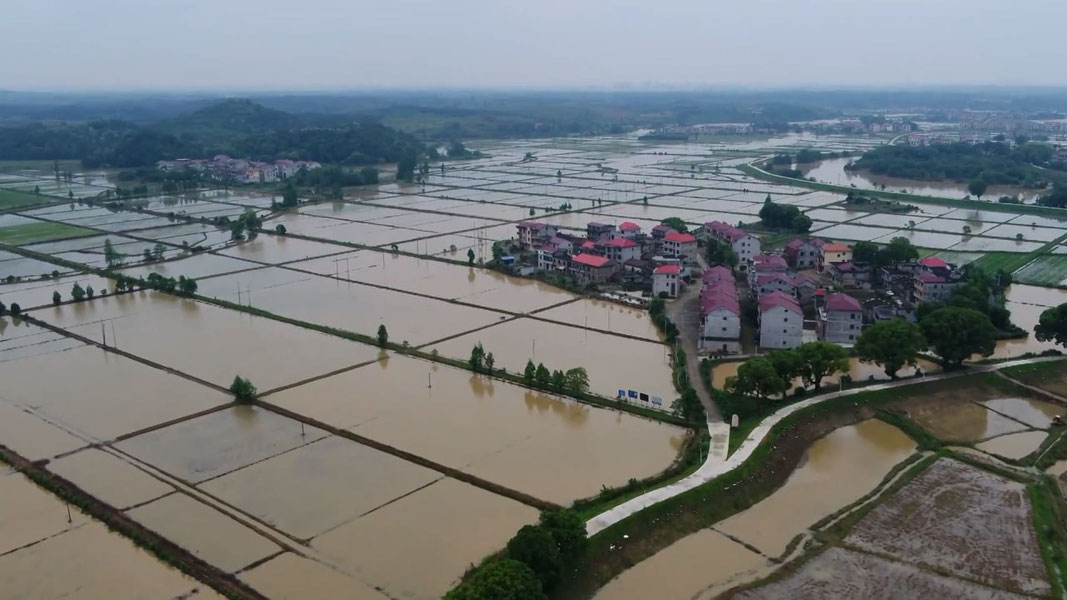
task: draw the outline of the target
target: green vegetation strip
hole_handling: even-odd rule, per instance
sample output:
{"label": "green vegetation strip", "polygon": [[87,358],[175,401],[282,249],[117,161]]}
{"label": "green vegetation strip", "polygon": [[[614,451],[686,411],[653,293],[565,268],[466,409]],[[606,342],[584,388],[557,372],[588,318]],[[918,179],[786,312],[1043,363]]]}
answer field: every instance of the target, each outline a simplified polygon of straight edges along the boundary
{"label": "green vegetation strip", "polygon": [[0,460],[22,473],[39,486],[64,501],[75,506],[93,518],[105,524],[109,529],[122,535],[168,564],[208,586],[230,599],[267,600],[264,596],[231,574],[226,573],[128,517],[121,511],[97,499],[66,479],[45,469],[46,462],[33,462],[0,444]]}
{"label": "green vegetation strip", "polygon": [[98,232],[87,229],[59,223],[45,222],[38,222],[4,227],[0,227],[0,243],[19,245],[69,238],[94,235]]}
{"label": "green vegetation strip", "polygon": [[1067,515],[1058,485],[1049,477],[1042,477],[1038,482],[1027,485],[1027,491],[1032,506],[1033,520],[1043,558],[1049,573],[1054,597],[1063,598],[1067,593],[1067,539],[1067,531],[1064,526]]}

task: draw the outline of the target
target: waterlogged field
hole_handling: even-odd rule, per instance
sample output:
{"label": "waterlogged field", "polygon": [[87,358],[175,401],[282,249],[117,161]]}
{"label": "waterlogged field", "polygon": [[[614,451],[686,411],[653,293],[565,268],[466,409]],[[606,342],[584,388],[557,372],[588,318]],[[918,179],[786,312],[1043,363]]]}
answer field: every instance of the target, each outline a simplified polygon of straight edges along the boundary
{"label": "waterlogged field", "polygon": [[[217,190],[140,199],[124,210],[78,202],[109,189],[105,174],[77,173],[71,184],[29,167],[0,171],[0,206],[21,206],[0,220],[0,302],[20,304],[29,318],[0,317],[0,445],[31,460],[144,527],[271,598],[440,598],[472,564],[501,549],[517,528],[537,520],[536,500],[563,505],[668,469],[690,434],[685,429],[485,377],[458,367],[404,355],[403,346],[465,362],[477,342],[495,356],[495,368],[521,374],[528,359],[552,369],[586,368],[592,392],[613,398],[621,388],[674,399],[669,352],[646,312],[485,268],[496,242],[516,237],[516,222],[533,218],[581,235],[588,221],[635,222],[646,230],[674,215],[695,226],[712,219],[753,223],[767,195],[807,212],[822,237],[844,241],[905,236],[928,251],[1013,270],[1018,281],[1058,286],[1060,219],[924,204],[908,215],[874,213],[844,206],[842,195],[753,179],[737,168],[763,156],[810,147],[858,150],[877,142],[834,136],[665,144],[615,137],[485,143],[486,158],[433,168],[427,185],[393,184],[346,190],[343,201],[309,203],[289,212],[271,212],[274,190]],[[618,578],[599,593],[606,598],[704,597],[763,570],[797,533],[863,494],[915,448],[913,442],[885,423],[868,422],[836,431],[810,447],[801,466],[781,489],[743,513],[682,540]],[[18,598],[105,597],[215,598],[215,593],[74,510],[69,524],[63,502],[8,470],[0,478],[0,595]],[[1035,399],[991,396],[948,401],[952,415],[921,406],[911,416],[938,435],[951,431],[1004,457],[1028,454],[1043,440],[1056,407]],[[195,277],[201,301],[146,291],[115,295],[111,280],[50,258],[100,269],[107,265],[105,242],[112,244],[127,276]],[[1044,594],[1043,575],[1023,559],[980,573],[953,556],[950,566],[972,580],[990,575],[1016,591]],[[1017,325],[1031,329],[1042,309],[1064,302],[1064,292],[1015,284],[1007,302]],[[893,560],[887,569],[933,595],[952,589],[980,598],[986,588]],[[826,573],[865,569],[882,558],[835,548],[810,561]],[[239,242],[210,219],[236,216],[248,208],[265,217],[263,233]],[[236,374],[250,379],[262,396],[257,406],[234,405],[227,389]],[[396,350],[335,336],[339,329],[373,338],[383,324]],[[1051,347],[1031,339],[1000,341],[997,357]],[[796,597],[838,590],[802,582],[789,589]],[[856,363],[853,379],[883,378],[880,368]],[[95,298],[70,304],[73,284],[94,288]],[[714,371],[717,385],[730,373],[726,363]],[[122,586],[108,575],[123,565]],[[888,578],[866,580],[893,591]],[[1004,535],[1024,537],[1010,522]],[[145,250],[165,259],[145,261]]]}

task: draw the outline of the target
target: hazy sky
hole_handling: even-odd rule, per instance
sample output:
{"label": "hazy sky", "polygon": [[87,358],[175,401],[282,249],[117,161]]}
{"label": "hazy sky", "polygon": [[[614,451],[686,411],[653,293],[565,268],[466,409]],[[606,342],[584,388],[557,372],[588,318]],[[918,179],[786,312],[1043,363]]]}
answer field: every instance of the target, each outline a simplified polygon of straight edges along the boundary
{"label": "hazy sky", "polygon": [[1067,46],[1062,40],[1067,11],[1066,0],[527,0],[342,1],[335,0],[0,0],[0,89],[284,89],[385,87],[550,87],[699,85],[900,85],[1003,84],[1067,85]]}

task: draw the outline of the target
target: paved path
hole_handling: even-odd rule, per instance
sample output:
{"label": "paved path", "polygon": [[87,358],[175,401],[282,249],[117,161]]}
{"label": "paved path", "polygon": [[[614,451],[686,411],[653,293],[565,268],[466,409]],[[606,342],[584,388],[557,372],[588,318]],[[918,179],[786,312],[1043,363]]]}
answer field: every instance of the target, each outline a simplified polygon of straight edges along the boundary
{"label": "paved path", "polygon": [[837,392],[829,393],[783,407],[763,420],[733,454],[724,460],[710,456],[698,470],[683,479],[648,492],[610,509],[591,519],[586,523],[587,534],[591,536],[654,504],[667,500],[710,481],[738,467],[747,460],[773,427],[784,418],[804,408],[836,398],[866,392],[920,384],[926,382],[998,370],[1002,368],[1058,359],[1054,358],[1032,358],[990,365],[974,365],[965,370],[928,376],[923,378],[893,381]]}
{"label": "paved path", "polygon": [[699,370],[700,360],[698,344],[700,325],[700,284],[696,282],[686,287],[678,298],[666,304],[666,314],[679,330],[678,340],[686,354],[686,370],[691,384],[704,407],[709,423],[723,421],[722,417],[703,382]]}

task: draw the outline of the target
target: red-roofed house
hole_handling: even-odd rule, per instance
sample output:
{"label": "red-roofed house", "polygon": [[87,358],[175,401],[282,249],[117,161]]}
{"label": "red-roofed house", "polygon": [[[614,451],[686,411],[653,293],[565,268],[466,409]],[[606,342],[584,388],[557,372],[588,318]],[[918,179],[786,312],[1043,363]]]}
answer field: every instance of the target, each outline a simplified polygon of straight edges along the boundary
{"label": "red-roofed house", "polygon": [[633,239],[641,234],[641,227],[635,223],[626,221],[619,225],[618,229],[621,236],[628,239]]}
{"label": "red-roofed house", "polygon": [[801,345],[803,338],[803,312],[795,298],[780,291],[774,291],[759,298],[759,316],[760,346],[766,348],[791,348]]}
{"label": "red-roofed house", "polygon": [[740,343],[741,315],[734,277],[731,271],[724,267],[718,266],[705,270],[702,276],[703,285],[700,296],[701,328],[700,348],[717,352],[736,353],[741,351]]}
{"label": "red-roofed house", "polygon": [[820,249],[824,242],[817,238],[795,238],[786,243],[784,250],[784,254],[787,261],[794,269],[804,269],[815,268],[818,264],[820,253]]}
{"label": "red-roofed house", "polygon": [[948,299],[955,287],[958,283],[959,279],[951,279],[941,275],[925,271],[915,275],[913,294],[915,303],[918,304],[925,302],[942,302]]}
{"label": "red-roofed house", "polygon": [[837,243],[831,243],[829,244],[823,244],[820,249],[819,262],[819,270],[822,271],[831,263],[852,261],[852,248],[846,245]]}
{"label": "red-roofed house", "polygon": [[663,243],[663,251],[666,256],[670,256],[682,258],[689,261],[695,261],[697,254],[697,242],[695,237],[687,233],[680,233],[672,231],[665,235]]}
{"label": "red-roofed house", "polygon": [[829,342],[841,344],[854,344],[859,335],[862,328],[862,318],[863,310],[858,300],[846,294],[840,293],[830,293],[825,298],[818,315],[818,331],[821,339]]}
{"label": "red-roofed house", "polygon": [[721,221],[712,221],[705,224],[698,232],[709,239],[730,245],[739,259],[738,267],[742,270],[747,269],[753,258],[761,252],[759,239],[752,235],[738,228]]}
{"label": "red-roofed house", "polygon": [[606,241],[616,237],[616,225],[597,222],[588,222],[586,227],[587,231],[587,236],[590,240],[597,241]]}
{"label": "red-roofed house", "polygon": [[615,264],[605,257],[589,254],[581,253],[571,257],[570,262],[569,269],[576,277],[580,281],[584,283],[601,283],[608,280],[615,273]]}
{"label": "red-roofed house", "polygon": [[918,264],[923,267],[930,268],[945,268],[949,266],[949,263],[940,258],[933,256],[929,256],[918,260]]}
{"label": "red-roofed house", "polygon": [[641,255],[641,246],[632,239],[621,237],[596,243],[598,252],[616,262],[621,263],[633,259],[639,259]]}
{"label": "red-roofed house", "polygon": [[748,271],[748,280],[750,289],[755,290],[757,287],[757,276],[772,273],[783,273],[787,271],[788,266],[784,258],[775,254],[759,254],[752,258]]}
{"label": "red-roofed house", "polygon": [[753,289],[757,298],[773,291],[780,291],[794,297],[796,292],[793,282],[793,277],[783,272],[776,272],[772,273],[761,274],[756,277],[756,285]]}
{"label": "red-roofed house", "polygon": [[653,279],[652,292],[654,296],[658,296],[662,293],[666,293],[669,298],[676,298],[681,288],[681,267],[677,264],[666,264],[655,268],[653,272]]}

